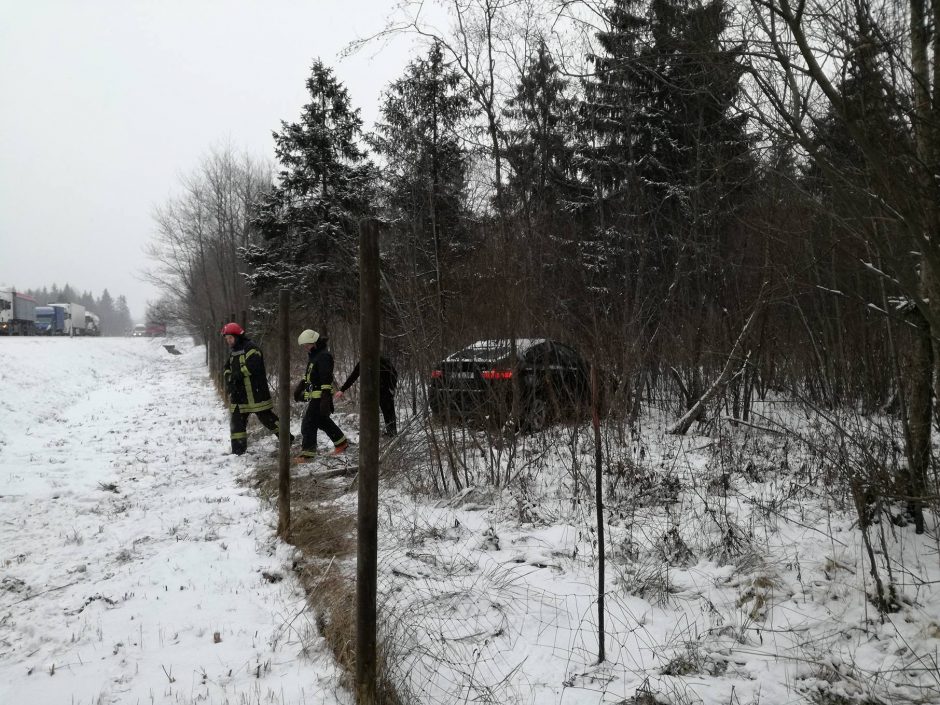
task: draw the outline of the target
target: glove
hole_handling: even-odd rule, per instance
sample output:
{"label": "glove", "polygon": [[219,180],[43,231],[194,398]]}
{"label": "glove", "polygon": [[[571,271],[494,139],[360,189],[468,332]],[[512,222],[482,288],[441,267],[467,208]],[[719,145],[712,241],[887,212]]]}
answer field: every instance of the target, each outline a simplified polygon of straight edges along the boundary
{"label": "glove", "polygon": [[305,389],[305,384],[302,379],[296,386],[293,392],[293,400],[296,402],[302,402]]}
{"label": "glove", "polygon": [[323,394],[320,399],[320,414],[323,416],[329,416],[332,410],[331,406],[331,397],[327,394]]}

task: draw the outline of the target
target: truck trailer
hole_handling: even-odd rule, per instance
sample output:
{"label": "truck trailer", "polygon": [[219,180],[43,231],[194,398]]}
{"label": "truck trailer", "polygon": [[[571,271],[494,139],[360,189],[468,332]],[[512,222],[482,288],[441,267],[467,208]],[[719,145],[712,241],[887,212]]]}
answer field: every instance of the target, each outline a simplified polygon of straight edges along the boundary
{"label": "truck trailer", "polygon": [[36,331],[36,300],[11,288],[0,289],[0,335],[33,335]]}
{"label": "truck trailer", "polygon": [[49,306],[62,309],[64,316],[64,335],[75,336],[84,335],[86,331],[85,309],[83,305],[72,303],[53,303]]}

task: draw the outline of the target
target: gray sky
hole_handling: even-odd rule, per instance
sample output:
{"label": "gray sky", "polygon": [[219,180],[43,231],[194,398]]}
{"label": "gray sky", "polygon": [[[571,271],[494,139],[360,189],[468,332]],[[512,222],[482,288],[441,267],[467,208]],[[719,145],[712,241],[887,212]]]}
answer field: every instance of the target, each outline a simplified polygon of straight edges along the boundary
{"label": "gray sky", "polygon": [[315,57],[333,67],[369,126],[374,119],[380,91],[400,74],[408,58],[405,42],[340,60],[337,53],[350,41],[381,30],[392,2],[381,0],[0,0],[0,285],[33,288],[66,283],[99,296],[105,287],[114,296],[124,294],[135,317],[143,317],[146,301],[158,293],[138,276],[150,264],[143,251],[154,231],[152,209],[176,194],[180,176],[193,171],[212,146],[227,144],[258,157],[273,158],[272,130],[279,129],[281,120],[296,120],[307,98],[304,82]]}

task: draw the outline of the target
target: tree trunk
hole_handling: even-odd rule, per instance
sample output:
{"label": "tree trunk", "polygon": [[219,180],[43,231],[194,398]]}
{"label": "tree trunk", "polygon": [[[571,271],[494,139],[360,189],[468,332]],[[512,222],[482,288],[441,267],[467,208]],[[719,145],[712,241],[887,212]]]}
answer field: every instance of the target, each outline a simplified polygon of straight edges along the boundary
{"label": "tree trunk", "polygon": [[[928,310],[915,309],[914,320],[917,327],[912,353],[909,382],[911,389],[908,401],[909,446],[908,451],[909,468],[904,491],[908,497],[908,507],[914,519],[917,533],[924,532],[923,499],[926,493],[927,472],[930,460],[932,400],[934,384],[933,336],[938,333],[936,326],[940,318],[940,301],[933,295],[937,287],[933,263],[937,254],[935,249],[931,258],[929,248],[936,248],[936,237],[940,223],[940,205],[928,196],[933,191],[929,172],[924,176],[925,204],[924,223],[928,232],[922,234],[926,242],[921,262],[921,296]],[[929,46],[932,32],[938,31],[924,0],[910,0],[911,63],[914,76],[913,87],[914,94],[915,134],[918,157],[930,172],[938,154],[938,134],[934,123],[936,110],[931,93],[931,80],[936,74],[931,71]],[[935,62],[940,60],[935,56],[931,59]],[[937,6],[931,3],[931,10]]]}
{"label": "tree trunk", "polygon": [[[927,488],[927,476],[930,459],[933,382],[933,347],[929,323],[917,307],[912,316],[915,327],[908,378],[909,392],[907,396],[908,448],[908,469],[906,477],[900,478],[900,491],[907,499],[908,510],[914,519],[916,533],[924,533],[923,503]],[[925,264],[924,287],[929,287],[929,275]]]}

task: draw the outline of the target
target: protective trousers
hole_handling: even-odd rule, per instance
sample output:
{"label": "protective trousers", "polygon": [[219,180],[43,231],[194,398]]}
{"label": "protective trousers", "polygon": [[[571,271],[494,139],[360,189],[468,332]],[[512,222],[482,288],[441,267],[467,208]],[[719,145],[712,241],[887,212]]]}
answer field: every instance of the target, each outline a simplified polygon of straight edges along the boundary
{"label": "protective trousers", "polygon": [[345,436],[328,414],[320,414],[320,399],[314,399],[308,404],[303,417],[301,426],[302,442],[301,456],[312,457],[316,456],[317,440],[317,430],[323,430],[336,447],[345,440]]}
{"label": "protective trousers", "polygon": [[379,404],[385,424],[385,435],[390,436],[396,435],[397,431],[397,426],[394,399],[394,395],[392,391],[380,386],[379,397]]}
{"label": "protective trousers", "polygon": [[247,447],[247,423],[250,413],[255,413],[259,421],[276,435],[279,434],[279,425],[278,418],[271,409],[255,412],[241,412],[237,406],[231,413],[230,425],[232,452],[237,455],[245,454]]}

